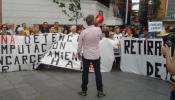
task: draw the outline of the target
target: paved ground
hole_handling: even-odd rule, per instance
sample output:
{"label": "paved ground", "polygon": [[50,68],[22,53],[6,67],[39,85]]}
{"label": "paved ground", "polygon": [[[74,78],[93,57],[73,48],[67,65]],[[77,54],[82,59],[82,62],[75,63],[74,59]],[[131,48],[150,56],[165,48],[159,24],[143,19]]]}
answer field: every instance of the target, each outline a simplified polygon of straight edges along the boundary
{"label": "paved ground", "polygon": [[28,71],[16,72],[4,73],[0,73],[0,100],[99,100],[153,100],[169,100],[169,94],[171,90],[171,84],[167,82],[157,79],[140,76],[133,74],[125,73],[117,71],[112,72],[108,73],[103,73],[104,89],[107,94],[107,96],[103,98],[97,98],[96,95],[96,88],[94,78],[94,74],[91,73],[89,78],[90,82],[88,86],[89,86],[88,95],[87,97],[82,97],[77,94],[77,93],[80,89],[81,79],[81,73],[79,72],[75,72],[64,70],[53,70],[45,71],[47,70],[43,70],[41,71]]}

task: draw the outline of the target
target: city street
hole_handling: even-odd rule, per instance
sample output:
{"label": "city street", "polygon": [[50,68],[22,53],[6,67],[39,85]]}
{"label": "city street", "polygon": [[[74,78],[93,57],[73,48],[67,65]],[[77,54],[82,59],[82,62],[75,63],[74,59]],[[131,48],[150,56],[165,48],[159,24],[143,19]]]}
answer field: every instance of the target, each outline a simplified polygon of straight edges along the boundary
{"label": "city street", "polygon": [[89,82],[88,88],[89,86],[88,95],[85,97],[80,96],[76,93],[82,89],[80,88],[81,82],[81,72],[73,71],[65,69],[53,69],[51,70],[29,71],[14,72],[4,73],[0,73],[0,100],[99,100],[97,99],[104,100],[168,100],[170,96],[171,87],[171,83],[167,82],[157,79],[128,73],[124,73],[119,71],[115,71],[107,73],[103,73],[102,76],[103,76],[104,90],[107,95],[106,97],[101,98],[97,98],[96,93],[96,89],[94,77],[94,75],[92,72],[89,76]]}

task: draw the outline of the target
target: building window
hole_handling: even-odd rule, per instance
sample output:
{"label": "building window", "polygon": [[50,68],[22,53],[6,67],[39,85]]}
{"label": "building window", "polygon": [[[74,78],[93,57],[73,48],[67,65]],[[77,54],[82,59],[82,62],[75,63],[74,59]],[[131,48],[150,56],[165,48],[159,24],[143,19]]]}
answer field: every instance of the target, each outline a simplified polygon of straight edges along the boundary
{"label": "building window", "polygon": [[167,18],[174,19],[175,19],[175,6],[174,8],[175,4],[175,1],[173,0],[168,0],[167,14]]}

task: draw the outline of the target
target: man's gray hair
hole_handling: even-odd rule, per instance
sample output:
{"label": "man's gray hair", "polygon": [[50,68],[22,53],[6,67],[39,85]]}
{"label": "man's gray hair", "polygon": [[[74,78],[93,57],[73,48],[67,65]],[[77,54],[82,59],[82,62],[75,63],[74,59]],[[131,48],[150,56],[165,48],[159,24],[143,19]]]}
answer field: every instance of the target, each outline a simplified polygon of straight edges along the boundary
{"label": "man's gray hair", "polygon": [[86,18],[86,22],[88,26],[89,26],[94,24],[94,19],[95,21],[94,16],[95,15],[88,15]]}

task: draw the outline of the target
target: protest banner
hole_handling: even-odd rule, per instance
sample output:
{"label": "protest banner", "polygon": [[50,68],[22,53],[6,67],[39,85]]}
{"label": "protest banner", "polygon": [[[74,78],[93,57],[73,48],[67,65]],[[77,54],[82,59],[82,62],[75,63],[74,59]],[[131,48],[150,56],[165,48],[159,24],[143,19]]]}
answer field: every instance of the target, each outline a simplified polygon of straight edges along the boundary
{"label": "protest banner", "polygon": [[[78,36],[59,34],[54,34],[48,33],[50,34],[44,34],[28,36],[24,36],[6,35],[0,35],[0,72],[20,71],[23,70],[32,70],[37,68],[39,64],[43,63],[44,64],[53,65],[59,67],[68,68],[77,70],[81,70],[81,61],[76,58],[76,54],[78,45]],[[104,41],[103,39],[101,43],[100,41],[100,47],[101,45],[103,49],[100,50],[102,55],[101,58],[102,72],[108,72],[111,70],[113,61],[112,56],[113,58],[112,52],[112,48],[110,44],[110,43]],[[91,65],[90,70],[93,73],[93,69]],[[105,51],[111,52],[106,55]]]}
{"label": "protest banner", "polygon": [[78,36],[68,35],[61,35],[57,40],[57,41],[53,43],[49,51],[47,52],[42,60],[42,62],[43,64],[52,65],[65,68],[73,69],[77,70],[81,70],[80,60],[78,60],[76,56],[78,43],[77,40],[78,42]]}
{"label": "protest banner", "polygon": [[167,71],[166,66],[166,62],[162,55],[161,54],[161,48],[163,43],[162,39],[147,39],[149,40],[141,39],[132,39],[126,38],[121,41],[122,50],[121,48],[122,55],[121,64],[121,70],[125,72],[129,72],[142,75],[146,75],[147,76],[159,78],[165,80],[169,80],[173,81],[172,77]]}
{"label": "protest banner", "polygon": [[[44,64],[51,65],[59,67],[71,69],[78,70],[82,70],[81,62],[76,56],[78,44],[77,39],[78,41],[78,37],[70,35],[63,35],[62,39],[58,39],[57,42],[55,42],[51,48],[46,54],[42,60],[43,65]],[[104,72],[110,72],[112,68],[112,65],[114,60],[113,45],[105,38],[100,41],[100,45],[101,63],[101,71]],[[93,66],[91,64],[89,69],[91,73],[92,72],[95,70],[91,67]]]}
{"label": "protest banner", "polygon": [[56,34],[47,34],[43,35],[39,35],[25,36],[5,35],[0,35],[0,56],[0,72],[18,71],[25,70],[31,70],[35,69],[43,57],[43,55],[47,50],[48,47],[47,46],[51,44],[54,39],[56,38]]}

